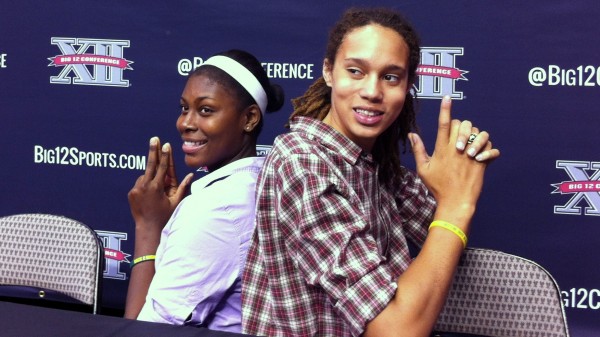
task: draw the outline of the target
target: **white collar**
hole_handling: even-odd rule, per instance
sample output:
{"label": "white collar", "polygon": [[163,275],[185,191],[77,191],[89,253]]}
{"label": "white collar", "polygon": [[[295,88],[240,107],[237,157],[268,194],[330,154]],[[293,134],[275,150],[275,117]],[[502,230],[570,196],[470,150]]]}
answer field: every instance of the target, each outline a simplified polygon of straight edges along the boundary
{"label": "white collar", "polygon": [[211,172],[192,183],[192,194],[195,189],[201,189],[205,188],[217,180],[224,179],[228,176],[239,171],[250,170],[260,170],[264,162],[265,157],[247,157],[235,161],[224,166],[212,172]]}

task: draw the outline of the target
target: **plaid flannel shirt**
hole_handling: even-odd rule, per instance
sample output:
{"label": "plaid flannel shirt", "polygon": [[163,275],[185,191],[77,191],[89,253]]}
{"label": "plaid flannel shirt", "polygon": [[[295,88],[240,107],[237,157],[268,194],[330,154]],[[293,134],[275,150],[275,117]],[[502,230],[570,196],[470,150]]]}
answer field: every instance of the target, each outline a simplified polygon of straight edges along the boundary
{"label": "plaid flannel shirt", "polygon": [[397,280],[411,262],[407,239],[420,246],[425,239],[435,208],[435,201],[421,181],[412,171],[402,168],[403,183],[392,190],[378,182],[378,165],[360,147],[332,128],[318,120],[306,117],[296,117],[291,124],[291,131],[277,138],[259,176],[257,187],[256,227],[243,276],[242,305],[242,318],[243,332],[256,335],[277,336],[358,336],[364,331],[366,324],[380,313],[395,295]]}

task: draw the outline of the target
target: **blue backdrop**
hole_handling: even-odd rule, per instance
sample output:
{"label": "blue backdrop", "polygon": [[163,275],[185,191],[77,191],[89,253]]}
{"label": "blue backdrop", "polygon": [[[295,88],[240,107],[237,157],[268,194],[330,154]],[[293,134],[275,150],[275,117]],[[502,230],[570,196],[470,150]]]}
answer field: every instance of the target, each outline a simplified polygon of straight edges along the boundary
{"label": "blue backdrop", "polygon": [[[150,1],[0,1],[0,133],[2,161],[0,215],[30,212],[62,214],[85,222],[100,234],[106,247],[104,303],[107,308],[123,309],[133,244],[133,226],[126,195],[144,168],[149,138],[156,135],[178,147],[180,142],[175,126],[186,73],[214,53],[231,48],[247,49],[261,60],[273,81],[284,86],[288,98],[298,97],[319,76],[328,30],[344,9],[365,1]],[[600,6],[594,0],[502,1],[405,1],[377,0],[369,3],[397,8],[409,17],[422,36],[423,51],[417,90],[420,97],[419,123],[429,149],[433,147],[440,98],[446,93],[454,96],[454,117],[474,120],[476,125],[491,132],[493,143],[502,150],[502,157],[490,167],[470,238],[470,245],[497,249],[536,261],[553,274],[562,290],[572,336],[594,336],[600,334],[600,270],[597,263],[600,205],[600,159],[594,146],[598,141],[597,102],[600,85],[600,69],[597,20],[600,15]],[[259,144],[268,146],[282,131],[292,108],[289,101],[281,112],[269,115]],[[178,150],[175,159],[180,177],[189,172]],[[407,166],[414,166],[409,153],[403,159]]]}

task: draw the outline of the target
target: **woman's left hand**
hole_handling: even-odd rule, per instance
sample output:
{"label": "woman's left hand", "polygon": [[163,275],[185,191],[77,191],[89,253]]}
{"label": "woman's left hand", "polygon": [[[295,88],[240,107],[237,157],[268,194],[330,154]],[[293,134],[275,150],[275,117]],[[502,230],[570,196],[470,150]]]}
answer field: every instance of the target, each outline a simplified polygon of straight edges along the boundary
{"label": "woman's left hand", "polygon": [[[442,215],[446,221],[456,220],[464,225],[463,231],[467,232],[468,220],[472,216],[482,188],[484,172],[488,164],[500,155],[500,151],[493,147],[487,132],[481,132],[468,121],[451,120],[451,101],[449,97],[445,97],[441,102],[438,126],[438,132],[434,152],[429,156],[418,134],[409,134],[413,150],[418,174],[428,188],[433,194],[438,204],[438,215]],[[469,140],[471,134],[475,135]],[[460,212],[461,208],[465,212]]]}

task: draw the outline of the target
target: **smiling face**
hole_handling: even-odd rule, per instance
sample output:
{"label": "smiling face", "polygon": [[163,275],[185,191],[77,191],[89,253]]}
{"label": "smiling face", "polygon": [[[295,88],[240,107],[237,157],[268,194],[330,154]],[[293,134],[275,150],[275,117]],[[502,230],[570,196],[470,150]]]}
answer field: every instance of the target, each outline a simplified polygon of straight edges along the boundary
{"label": "smiling face", "polygon": [[408,63],[409,49],[403,38],[394,30],[375,24],[371,24],[351,30],[344,38],[337,52],[333,63],[325,59],[323,70],[323,75],[327,85],[331,87],[331,109],[323,121],[330,125],[367,151],[370,152],[376,139],[394,122],[399,115],[403,107],[407,92],[410,87],[408,83]]}
{"label": "smiling face", "polygon": [[235,99],[223,86],[204,75],[193,75],[188,80],[181,97],[181,114],[178,119],[176,125],[182,137],[183,143],[182,148],[185,155],[185,162],[190,167],[197,168],[205,166],[212,171],[236,160],[253,154],[247,131],[247,121],[246,114],[238,108],[238,103]]}

